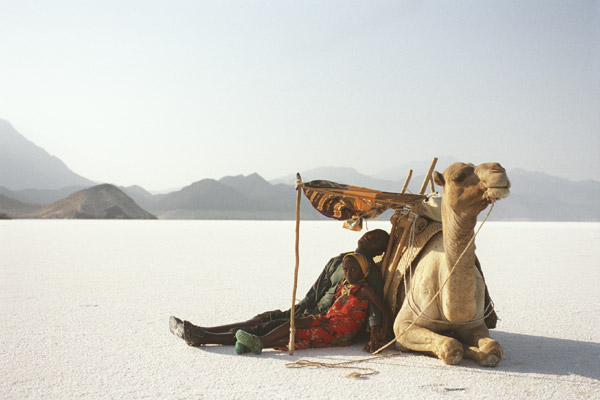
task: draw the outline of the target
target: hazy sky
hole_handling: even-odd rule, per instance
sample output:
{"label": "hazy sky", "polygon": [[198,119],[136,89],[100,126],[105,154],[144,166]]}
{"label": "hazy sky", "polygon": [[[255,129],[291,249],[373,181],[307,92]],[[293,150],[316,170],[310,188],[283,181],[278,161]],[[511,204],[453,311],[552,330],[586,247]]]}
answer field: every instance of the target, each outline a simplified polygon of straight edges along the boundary
{"label": "hazy sky", "polygon": [[138,184],[154,190],[183,186],[201,179],[256,172],[269,179],[320,166],[349,166],[368,174],[410,161],[448,155],[474,163],[498,161],[509,169],[519,167],[574,179],[600,179],[600,0],[430,1],[282,1],[127,1],[55,1],[0,0],[0,117],[8,120],[21,134],[65,162],[73,171],[93,180],[123,185]]}

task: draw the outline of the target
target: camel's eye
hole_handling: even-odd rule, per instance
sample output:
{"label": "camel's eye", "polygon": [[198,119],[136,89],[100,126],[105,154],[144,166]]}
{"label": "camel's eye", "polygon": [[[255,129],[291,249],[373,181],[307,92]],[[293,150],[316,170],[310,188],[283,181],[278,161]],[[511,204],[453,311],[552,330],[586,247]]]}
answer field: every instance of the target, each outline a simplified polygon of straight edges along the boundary
{"label": "camel's eye", "polygon": [[467,177],[471,175],[472,171],[472,169],[470,168],[466,168],[459,171],[452,177],[452,181],[459,184],[463,182]]}
{"label": "camel's eye", "polygon": [[461,172],[452,177],[453,182],[458,183],[462,183],[465,179],[467,174],[463,171]]}

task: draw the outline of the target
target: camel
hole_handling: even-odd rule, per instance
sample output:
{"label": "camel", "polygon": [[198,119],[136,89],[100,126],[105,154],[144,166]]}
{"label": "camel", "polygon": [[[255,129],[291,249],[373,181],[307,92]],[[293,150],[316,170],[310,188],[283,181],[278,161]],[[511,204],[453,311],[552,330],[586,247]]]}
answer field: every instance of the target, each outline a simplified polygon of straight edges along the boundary
{"label": "camel", "polygon": [[475,264],[475,243],[471,242],[478,216],[490,203],[508,196],[510,185],[505,169],[499,163],[487,163],[476,166],[472,164],[453,163],[442,174],[434,172],[433,179],[436,184],[443,187],[442,204],[442,217],[443,231],[430,240],[414,263],[414,272],[405,276],[405,283],[408,294],[397,315],[393,327],[396,338],[396,347],[400,350],[408,350],[433,354],[447,364],[458,364],[464,357],[474,360],[484,367],[495,367],[503,357],[503,349],[499,343],[491,338],[483,320],[485,315],[484,305],[485,283]]}

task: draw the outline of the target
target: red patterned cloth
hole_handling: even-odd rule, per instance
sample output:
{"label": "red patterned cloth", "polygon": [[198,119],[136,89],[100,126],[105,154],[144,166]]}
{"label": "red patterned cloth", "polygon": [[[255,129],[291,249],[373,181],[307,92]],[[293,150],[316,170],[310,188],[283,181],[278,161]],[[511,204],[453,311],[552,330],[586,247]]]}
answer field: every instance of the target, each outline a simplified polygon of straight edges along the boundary
{"label": "red patterned cloth", "polygon": [[369,302],[368,300],[360,300],[354,294],[366,283],[351,285],[346,284],[340,284],[336,292],[334,303],[325,316],[317,316],[312,323],[310,328],[300,329],[296,330],[296,337],[295,348],[339,346],[343,346],[351,344],[351,340],[360,329],[366,318]]}

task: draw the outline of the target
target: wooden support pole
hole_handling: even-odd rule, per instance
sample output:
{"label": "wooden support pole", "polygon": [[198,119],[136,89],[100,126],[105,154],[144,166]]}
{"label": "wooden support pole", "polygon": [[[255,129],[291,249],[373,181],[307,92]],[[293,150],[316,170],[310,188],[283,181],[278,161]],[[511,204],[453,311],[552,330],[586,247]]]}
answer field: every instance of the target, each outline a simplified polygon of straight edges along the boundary
{"label": "wooden support pole", "polygon": [[404,183],[402,189],[400,193],[404,194],[407,189],[409,183],[411,179],[413,171],[412,169],[409,169],[409,171]]}
{"label": "wooden support pole", "polygon": [[295,308],[299,266],[299,235],[300,213],[300,205],[302,186],[302,182],[299,172],[296,175],[296,188],[297,192],[296,205],[296,216],[295,239],[295,265],[293,289],[291,310],[290,311],[290,338],[288,347],[290,356],[294,354],[295,338],[296,331],[295,326]]}
{"label": "wooden support pole", "polygon": [[428,183],[431,180],[433,171],[438,160],[438,158],[434,157],[421,187],[419,194],[423,195],[425,191]]}
{"label": "wooden support pole", "polygon": [[386,297],[391,285],[393,278],[398,266],[398,264],[403,253],[403,250],[407,243],[411,225],[414,220],[417,216],[410,211],[409,214],[404,218],[402,218],[401,224],[403,228],[402,236],[397,246],[396,245],[394,256],[390,264],[387,272],[385,277],[384,292],[384,298]]}
{"label": "wooden support pole", "polygon": [[399,214],[400,210],[397,210],[391,219],[392,226],[389,235],[389,239],[387,247],[381,267],[381,275],[384,283],[390,261],[392,260],[392,253],[398,240],[397,226],[400,216]]}
{"label": "wooden support pole", "polygon": [[[393,277],[396,271],[405,246],[406,246],[411,226],[415,218],[418,218],[418,215],[413,213],[418,209],[418,205],[411,205],[409,209],[408,215],[402,219],[401,225],[403,226],[403,231],[402,236],[395,248],[394,256],[393,257],[387,266],[386,270],[384,273],[384,296],[386,296],[390,288]],[[432,173],[439,158],[434,157],[427,172],[419,193],[422,196],[427,188],[427,184],[431,181],[433,186],[432,177]],[[411,173],[409,173],[410,178]]]}
{"label": "wooden support pole", "polygon": [[[392,251],[395,247],[398,241],[397,228],[397,223],[400,215],[394,215],[392,218],[392,226],[391,230],[388,244],[381,267],[381,275],[384,283],[387,272],[389,263],[392,259]],[[404,194],[406,191],[412,176],[414,170],[410,169],[409,170],[400,193]]]}

